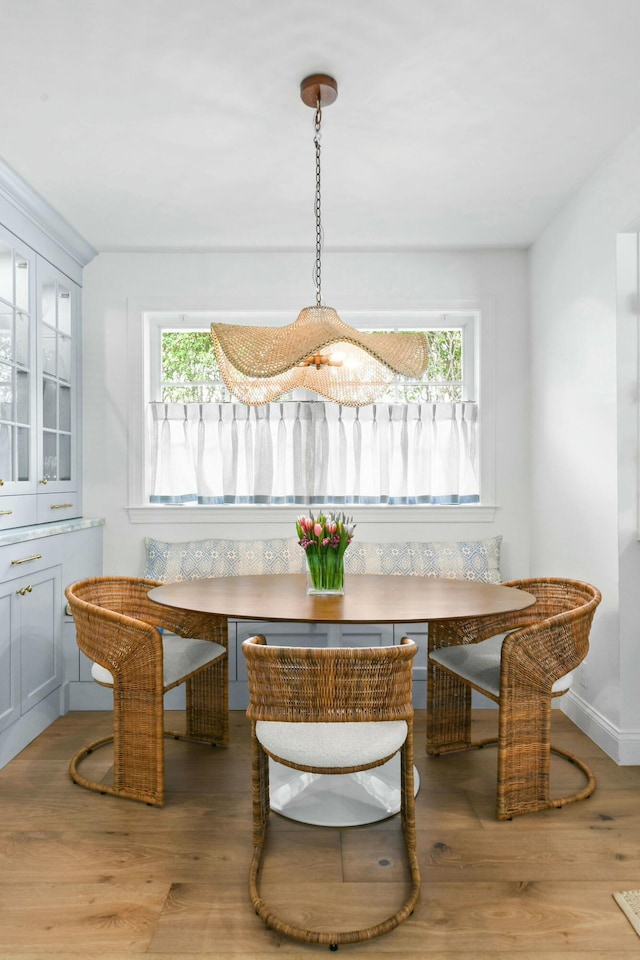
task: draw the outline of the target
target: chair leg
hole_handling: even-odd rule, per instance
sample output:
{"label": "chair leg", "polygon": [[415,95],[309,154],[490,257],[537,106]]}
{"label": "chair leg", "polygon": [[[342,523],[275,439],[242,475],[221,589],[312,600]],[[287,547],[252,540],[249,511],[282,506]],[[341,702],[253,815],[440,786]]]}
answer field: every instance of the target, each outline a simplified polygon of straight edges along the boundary
{"label": "chair leg", "polygon": [[[588,766],[572,754],[551,746],[551,698],[547,695],[540,695],[527,689],[527,697],[522,690],[512,699],[515,706],[511,707],[511,698],[504,698],[499,709],[498,760],[496,815],[499,820],[507,820],[517,816],[563,806],[591,796],[595,788],[595,777]],[[568,796],[556,798],[550,797],[550,758],[551,752],[568,760],[581,769],[588,781],[584,788]]]}
{"label": "chair leg", "polygon": [[407,919],[413,911],[420,892],[420,878],[416,843],[412,731],[410,730],[401,755],[401,814],[406,853],[411,875],[411,891],[401,907],[392,915],[383,921],[371,927],[347,931],[321,932],[295,926],[280,918],[264,901],[259,891],[259,878],[264,857],[270,811],[268,789],[268,758],[255,736],[255,724],[252,724],[253,786],[253,826],[254,848],[249,877],[249,892],[251,902],[257,914],[268,927],[291,939],[307,943],[325,944],[335,948],[340,944],[366,941],[389,932]]}
{"label": "chair leg", "polygon": [[[162,694],[139,692],[131,703],[126,692],[116,684],[114,688],[113,713],[113,734],[95,741],[86,746],[73,757],[69,769],[72,780],[82,786],[100,793],[134,800],[155,806],[163,806],[165,797],[164,778],[164,742]],[[113,785],[108,785],[85,778],[78,770],[79,762],[94,750],[113,741]]]}
{"label": "chair leg", "polygon": [[186,732],[182,737],[186,739],[209,742],[220,746],[227,746],[229,741],[228,716],[228,657],[223,655],[186,682]]}
{"label": "chair leg", "polygon": [[[72,780],[80,786],[98,793],[132,800],[155,806],[162,806],[164,802],[164,787],[163,776],[161,783],[151,781],[144,775],[137,778],[125,775],[116,779],[116,756],[118,749],[115,736],[111,735],[89,743],[74,755],[69,766],[69,774]],[[81,761],[95,751],[108,744],[113,744],[114,750],[113,764],[114,768],[114,784],[112,785],[89,779],[82,774],[79,768]],[[120,768],[122,773],[122,762]]]}
{"label": "chair leg", "polygon": [[427,723],[426,745],[427,755],[433,755],[467,749],[472,745],[471,736],[471,690],[463,681],[439,668],[435,662],[428,660]]}

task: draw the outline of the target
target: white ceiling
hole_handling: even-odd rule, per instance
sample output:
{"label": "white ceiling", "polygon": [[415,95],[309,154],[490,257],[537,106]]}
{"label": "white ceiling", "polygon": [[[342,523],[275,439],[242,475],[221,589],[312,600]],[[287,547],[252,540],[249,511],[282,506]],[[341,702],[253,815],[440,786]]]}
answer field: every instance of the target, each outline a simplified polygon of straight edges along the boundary
{"label": "white ceiling", "polygon": [[299,98],[299,81],[312,72],[335,75],[340,91],[336,103],[324,110],[322,133],[323,220],[326,249],[529,245],[579,186],[640,121],[640,0],[283,0],[0,0],[0,157],[38,191],[98,250],[174,248],[306,248],[314,244],[313,199],[314,185],[313,113]]}

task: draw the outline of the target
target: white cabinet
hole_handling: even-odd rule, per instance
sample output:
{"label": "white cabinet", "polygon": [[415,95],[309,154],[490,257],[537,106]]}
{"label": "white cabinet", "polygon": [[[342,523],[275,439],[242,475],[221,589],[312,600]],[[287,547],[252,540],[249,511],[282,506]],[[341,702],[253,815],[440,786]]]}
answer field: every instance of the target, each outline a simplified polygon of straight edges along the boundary
{"label": "white cabinet", "polygon": [[0,768],[69,707],[70,687],[79,681],[79,656],[71,620],[64,615],[64,588],[69,582],[102,573],[102,521],[82,519],[80,476],[80,384],[81,328],[80,314],[82,271],[97,253],[52,207],[0,159]]}
{"label": "white cabinet", "polygon": [[0,225],[0,530],[80,516],[78,404],[78,363],[80,290],[78,284]]}
{"label": "white cabinet", "polygon": [[27,534],[20,531],[0,535],[0,766],[7,762],[68,708],[69,686],[79,679],[79,655],[74,634],[68,637],[64,592],[66,585],[78,579],[102,573],[102,525],[100,521],[78,520],[59,525],[51,524],[30,527]]}
{"label": "white cabinet", "polygon": [[5,583],[1,589],[13,588],[11,599],[14,604],[15,614],[12,618],[16,628],[16,641],[19,645],[20,655],[20,694],[21,714],[25,713],[58,688],[62,682],[61,636],[62,632],[61,602],[62,598],[62,567],[58,565],[14,582]]}
{"label": "white cabinet", "polygon": [[61,634],[61,567],[57,566],[14,580],[8,580],[0,585],[0,648],[2,652],[3,669],[0,681],[0,730],[5,729],[60,686],[62,681]]}

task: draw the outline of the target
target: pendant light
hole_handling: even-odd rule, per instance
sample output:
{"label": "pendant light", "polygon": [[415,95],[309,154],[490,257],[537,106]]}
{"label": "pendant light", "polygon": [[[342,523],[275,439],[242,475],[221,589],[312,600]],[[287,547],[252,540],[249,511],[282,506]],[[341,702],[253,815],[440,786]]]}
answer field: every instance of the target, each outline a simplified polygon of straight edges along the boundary
{"label": "pendant light", "polygon": [[303,103],[315,109],[314,140],[316,164],[315,213],[316,251],[315,267],[316,305],[303,308],[296,321],[283,327],[267,327],[212,323],[211,335],[222,377],[230,393],[247,405],[265,404],[296,388],[304,388],[335,402],[348,406],[361,406],[373,402],[385,392],[397,373],[414,379],[422,375],[427,366],[427,340],[423,333],[363,333],[344,323],[335,310],[322,304],[321,277],[321,254],[322,250],[320,132],[323,106],[332,104],[337,96],[337,83],[332,77],[317,74],[302,80],[300,92]]}

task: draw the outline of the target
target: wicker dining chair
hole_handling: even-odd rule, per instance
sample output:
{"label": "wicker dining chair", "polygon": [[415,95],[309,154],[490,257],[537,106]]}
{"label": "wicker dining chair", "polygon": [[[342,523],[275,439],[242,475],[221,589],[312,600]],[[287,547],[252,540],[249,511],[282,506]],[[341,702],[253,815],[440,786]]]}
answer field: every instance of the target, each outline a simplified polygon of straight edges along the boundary
{"label": "wicker dining chair", "polygon": [[[556,578],[534,578],[508,582],[506,586],[519,588],[536,596],[536,604],[519,611],[488,617],[429,624],[427,728],[427,754],[432,755],[498,743],[496,818],[504,820],[523,814],[555,808],[589,797],[595,789],[595,778],[590,768],[573,754],[550,745],[551,701],[569,691],[573,672],[587,655],[592,618],[601,598],[600,590],[586,583]],[[473,741],[471,737],[471,692],[475,689],[499,704],[498,738]],[[584,788],[568,796],[550,798],[550,752],[566,758],[582,770],[587,780]]]}
{"label": "wicker dining chair", "polygon": [[[405,637],[400,645],[369,648],[290,648],[269,646],[262,635],[246,639],[242,645],[248,668],[249,704],[247,715],[251,719],[253,778],[253,856],[250,869],[249,890],[254,909],[267,926],[292,939],[308,943],[328,944],[335,950],[339,944],[365,941],[389,932],[411,915],[420,892],[420,877],[416,849],[413,761],[412,663],[417,649],[413,641]],[[411,881],[409,894],[396,912],[369,928],[336,931],[306,929],[286,921],[264,902],[258,887],[269,820],[269,758],[301,771],[329,774],[348,774],[378,766],[401,752],[401,821]]]}
{"label": "wicker dining chair", "polygon": [[[161,606],[147,598],[148,590],[161,584],[156,581],[138,578],[103,576],[80,581],[66,588],[66,594],[75,623],[78,648],[93,661],[92,676],[100,684],[113,690],[113,734],[88,744],[72,758],[69,773],[74,782],[91,790],[161,806],[165,797],[165,769],[164,736],[224,746],[228,743],[228,643],[226,618]],[[98,747],[113,742],[113,786],[88,779],[78,771],[79,762]],[[164,731],[164,693],[186,682],[185,732]]]}

